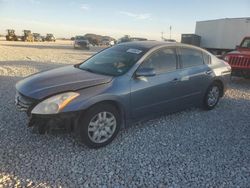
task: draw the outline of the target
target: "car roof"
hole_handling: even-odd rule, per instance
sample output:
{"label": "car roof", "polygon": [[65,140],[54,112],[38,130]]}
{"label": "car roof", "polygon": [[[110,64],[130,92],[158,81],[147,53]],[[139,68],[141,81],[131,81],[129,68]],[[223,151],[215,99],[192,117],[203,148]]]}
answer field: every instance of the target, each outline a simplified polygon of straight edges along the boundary
{"label": "car roof", "polygon": [[159,46],[165,44],[165,42],[153,41],[132,41],[130,42],[126,42],[118,44],[120,46],[127,46],[135,48],[139,48],[150,49],[154,47]]}
{"label": "car roof", "polygon": [[127,46],[133,48],[141,48],[149,50],[156,47],[165,46],[173,46],[186,47],[195,48],[201,50],[202,50],[201,48],[191,45],[175,42],[158,41],[152,41],[154,40],[150,41],[150,40],[148,41],[140,41],[126,42],[118,44],[118,46]]}

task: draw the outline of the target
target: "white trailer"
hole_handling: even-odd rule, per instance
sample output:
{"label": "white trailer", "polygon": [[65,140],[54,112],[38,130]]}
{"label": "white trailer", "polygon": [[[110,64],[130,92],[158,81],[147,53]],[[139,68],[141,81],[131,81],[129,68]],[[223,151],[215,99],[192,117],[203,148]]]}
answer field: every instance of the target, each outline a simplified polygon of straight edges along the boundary
{"label": "white trailer", "polygon": [[250,36],[250,17],[245,17],[247,18],[228,18],[215,20],[201,21],[196,22],[196,25],[195,34],[201,36],[201,47],[206,49],[217,55],[222,55],[227,52],[235,49],[237,45],[240,45],[240,43],[244,37],[249,36]]}

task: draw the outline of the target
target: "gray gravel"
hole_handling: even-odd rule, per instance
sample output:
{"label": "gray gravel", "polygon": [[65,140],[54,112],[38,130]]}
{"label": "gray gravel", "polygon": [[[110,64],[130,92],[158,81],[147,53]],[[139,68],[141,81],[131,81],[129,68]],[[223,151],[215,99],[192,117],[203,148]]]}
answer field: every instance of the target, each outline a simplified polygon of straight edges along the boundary
{"label": "gray gravel", "polygon": [[111,187],[249,187],[250,183],[250,80],[234,78],[226,95],[220,102],[216,109],[208,112],[200,109],[192,109],[178,113],[163,116],[135,124],[128,129],[122,131],[112,143],[106,147],[96,150],[92,150],[78,144],[74,139],[73,135],[63,134],[36,135],[31,133],[31,130],[27,128],[27,119],[25,114],[16,111],[14,105],[14,97],[15,93],[14,84],[23,77],[17,72],[24,70],[16,68],[20,65],[29,67],[27,74],[59,65],[37,62],[2,62],[0,66],[4,69],[4,65],[8,64],[8,68],[12,67],[14,69],[2,71],[0,78],[0,187]]}

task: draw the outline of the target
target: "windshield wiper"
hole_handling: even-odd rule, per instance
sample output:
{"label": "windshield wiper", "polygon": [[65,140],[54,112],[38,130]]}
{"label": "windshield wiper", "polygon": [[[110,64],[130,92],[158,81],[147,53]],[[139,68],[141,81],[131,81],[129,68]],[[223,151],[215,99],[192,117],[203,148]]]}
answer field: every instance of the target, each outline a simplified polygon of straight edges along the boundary
{"label": "windshield wiper", "polygon": [[78,66],[79,69],[87,71],[93,73],[97,73],[91,69],[87,68],[81,68]]}
{"label": "windshield wiper", "polygon": [[115,75],[101,72],[98,72],[91,69],[87,68],[86,67],[82,68],[79,66],[75,66],[81,70],[87,71],[93,73],[103,75],[111,76],[115,76]]}

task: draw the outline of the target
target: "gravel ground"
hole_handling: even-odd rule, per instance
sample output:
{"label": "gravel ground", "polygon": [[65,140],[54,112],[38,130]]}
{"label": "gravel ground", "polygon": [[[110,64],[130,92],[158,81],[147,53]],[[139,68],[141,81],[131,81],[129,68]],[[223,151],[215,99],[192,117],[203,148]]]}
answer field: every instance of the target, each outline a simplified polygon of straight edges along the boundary
{"label": "gravel ground", "polygon": [[[78,144],[70,134],[56,134],[40,135],[32,134],[31,130],[27,128],[27,118],[25,114],[16,111],[14,105],[15,83],[24,77],[35,72],[64,65],[68,63],[74,63],[90,56],[89,52],[72,50],[68,43],[61,48],[55,48],[60,44],[43,44],[11,43],[0,41],[0,144],[0,187],[249,187],[250,183],[250,80],[234,78],[225,96],[214,110],[209,112],[198,109],[193,109],[169,115],[162,116],[151,120],[135,124],[128,129],[122,131],[112,143],[106,147],[96,150],[92,150]],[[72,55],[68,58],[67,53]]]}

